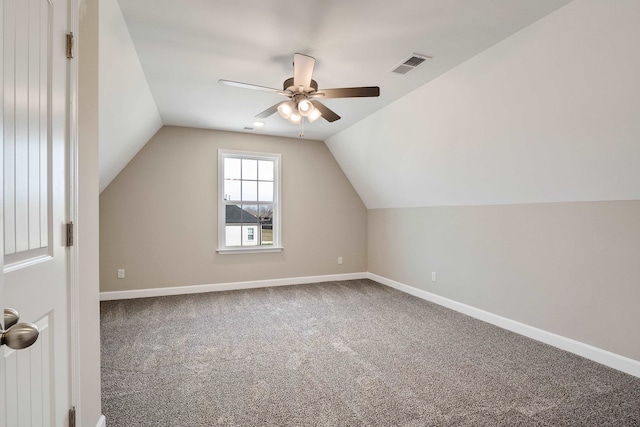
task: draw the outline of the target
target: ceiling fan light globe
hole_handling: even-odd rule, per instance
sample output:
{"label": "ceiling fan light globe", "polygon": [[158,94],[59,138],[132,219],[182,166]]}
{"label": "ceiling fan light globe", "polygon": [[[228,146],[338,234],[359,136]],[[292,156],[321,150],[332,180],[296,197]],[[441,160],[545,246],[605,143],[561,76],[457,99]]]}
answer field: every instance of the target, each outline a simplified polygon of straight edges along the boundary
{"label": "ceiling fan light globe", "polygon": [[298,124],[301,122],[302,118],[302,117],[298,112],[294,111],[295,112],[292,112],[288,118],[288,121],[293,124]]}
{"label": "ceiling fan light globe", "polygon": [[310,123],[312,123],[316,120],[322,115],[320,111],[314,107],[310,114],[307,117]]}
{"label": "ceiling fan light globe", "polygon": [[281,116],[286,119],[288,119],[295,110],[295,104],[291,101],[285,101],[278,106],[278,111]]}
{"label": "ceiling fan light globe", "polygon": [[312,103],[308,100],[304,99],[298,102],[298,111],[302,116],[307,117],[315,110],[315,108]]}

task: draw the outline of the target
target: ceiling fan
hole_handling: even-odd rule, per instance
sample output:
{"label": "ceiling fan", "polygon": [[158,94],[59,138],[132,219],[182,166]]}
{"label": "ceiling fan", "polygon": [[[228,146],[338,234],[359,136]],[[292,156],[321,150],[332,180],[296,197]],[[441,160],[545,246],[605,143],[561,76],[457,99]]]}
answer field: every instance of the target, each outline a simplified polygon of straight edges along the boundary
{"label": "ceiling fan", "polygon": [[283,90],[250,84],[220,79],[219,83],[224,85],[280,94],[289,98],[289,100],[281,102],[256,115],[257,118],[267,118],[276,112],[293,124],[302,124],[305,116],[312,123],[321,116],[330,123],[340,119],[340,116],[320,102],[318,99],[362,97],[377,97],[380,93],[380,88],[376,86],[328,89],[318,90],[318,84],[312,77],[316,59],[305,54],[295,53],[293,65],[294,75],[283,82]]}

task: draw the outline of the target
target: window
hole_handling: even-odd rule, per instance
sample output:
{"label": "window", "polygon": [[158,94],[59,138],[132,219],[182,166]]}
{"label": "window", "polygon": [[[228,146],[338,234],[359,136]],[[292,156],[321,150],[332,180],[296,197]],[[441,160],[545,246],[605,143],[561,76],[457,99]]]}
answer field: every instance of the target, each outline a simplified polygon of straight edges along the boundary
{"label": "window", "polygon": [[219,174],[218,196],[219,210],[218,221],[219,225],[218,230],[219,239],[218,248],[219,253],[259,252],[278,251],[282,250],[280,238],[280,154],[253,153],[224,150],[219,150],[218,160]]}

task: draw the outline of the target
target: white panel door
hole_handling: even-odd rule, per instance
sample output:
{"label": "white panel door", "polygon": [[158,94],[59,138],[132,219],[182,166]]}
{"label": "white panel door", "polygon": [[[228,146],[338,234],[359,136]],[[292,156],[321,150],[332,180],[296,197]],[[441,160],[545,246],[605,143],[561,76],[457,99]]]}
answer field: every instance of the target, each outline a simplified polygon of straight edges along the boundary
{"label": "white panel door", "polygon": [[0,427],[67,426],[70,391],[67,254],[64,225],[68,216],[68,76],[68,60],[66,56],[66,34],[68,26],[69,0],[3,0],[0,10],[1,36],[0,48],[2,92],[0,98],[2,157],[0,164],[2,183],[2,225],[0,235],[3,256],[0,266],[0,309],[11,307],[19,312],[21,321],[35,323],[40,329],[40,337],[31,347],[15,351],[4,344],[0,349]]}

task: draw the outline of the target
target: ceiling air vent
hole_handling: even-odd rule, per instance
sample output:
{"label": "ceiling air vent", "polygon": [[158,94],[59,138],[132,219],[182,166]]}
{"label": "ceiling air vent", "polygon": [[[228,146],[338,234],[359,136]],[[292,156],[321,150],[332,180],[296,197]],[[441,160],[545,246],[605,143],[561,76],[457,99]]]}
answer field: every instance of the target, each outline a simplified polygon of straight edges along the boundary
{"label": "ceiling air vent", "polygon": [[432,58],[427,56],[414,53],[406,60],[401,64],[391,71],[394,73],[403,75],[406,74],[414,69],[425,61]]}

